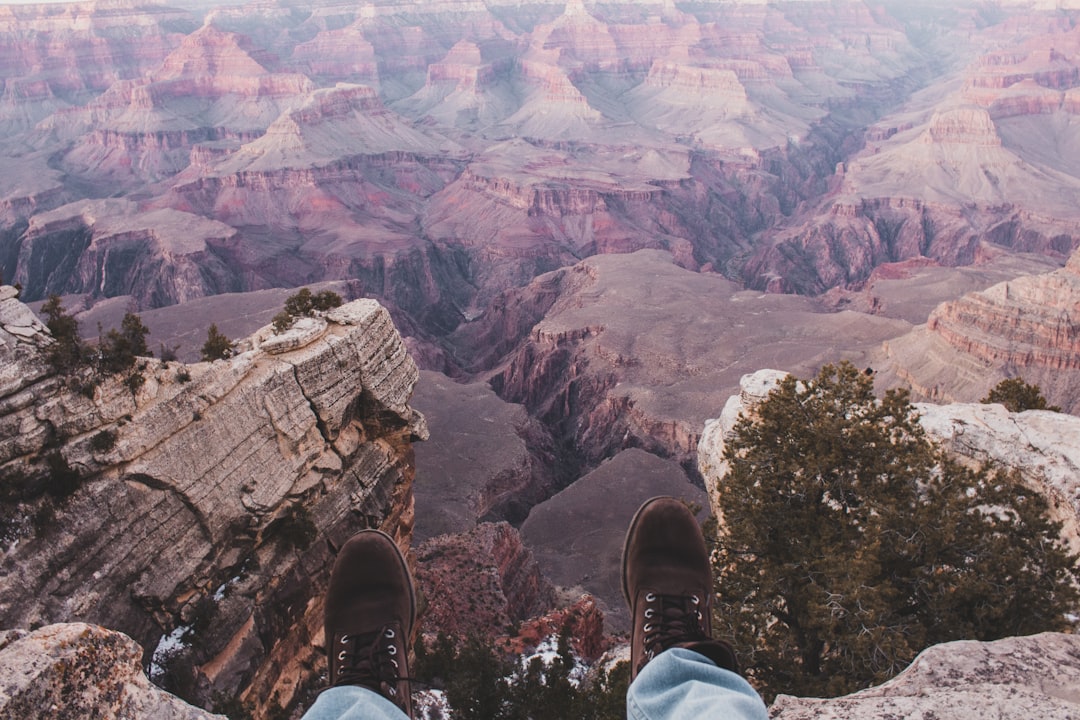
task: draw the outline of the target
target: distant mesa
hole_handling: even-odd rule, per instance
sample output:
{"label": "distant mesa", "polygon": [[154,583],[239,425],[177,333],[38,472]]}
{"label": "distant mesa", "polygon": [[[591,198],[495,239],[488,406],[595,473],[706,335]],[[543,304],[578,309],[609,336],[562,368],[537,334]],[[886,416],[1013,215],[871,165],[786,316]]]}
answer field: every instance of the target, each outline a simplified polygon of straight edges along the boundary
{"label": "distant mesa", "polygon": [[975,107],[967,107],[938,112],[933,115],[928,128],[922,136],[922,142],[929,144],[938,143],[950,143],[999,147],[1002,143],[990,114],[987,110]]}

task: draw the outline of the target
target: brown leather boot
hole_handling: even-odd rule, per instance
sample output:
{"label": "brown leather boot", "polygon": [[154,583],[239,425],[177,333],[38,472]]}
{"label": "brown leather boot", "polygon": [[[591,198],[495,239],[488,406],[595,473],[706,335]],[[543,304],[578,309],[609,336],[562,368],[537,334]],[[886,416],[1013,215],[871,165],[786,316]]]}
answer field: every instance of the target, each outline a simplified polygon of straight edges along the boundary
{"label": "brown leather boot", "polygon": [[384,696],[412,717],[412,709],[407,658],[415,614],[415,598],[413,586],[406,562],[394,541],[386,534],[377,530],[364,530],[351,537],[340,550],[332,571],[325,604],[325,633],[331,686],[352,685],[364,686]]}
{"label": "brown leather boot", "polygon": [[629,604],[633,623],[631,650],[631,680],[656,655],[675,646],[701,653],[722,668],[739,672],[734,652],[727,643],[712,639],[710,610],[712,595],[711,563],[702,533],[694,516],[681,501],[668,497],[657,497],[644,503],[634,517],[627,532],[622,561],[623,592]]}

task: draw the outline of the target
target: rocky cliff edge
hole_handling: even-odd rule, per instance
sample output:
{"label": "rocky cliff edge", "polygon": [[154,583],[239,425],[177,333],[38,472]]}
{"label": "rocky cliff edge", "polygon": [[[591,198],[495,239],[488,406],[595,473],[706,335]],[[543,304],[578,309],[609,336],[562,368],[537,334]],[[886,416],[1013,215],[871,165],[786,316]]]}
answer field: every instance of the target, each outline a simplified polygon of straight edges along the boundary
{"label": "rocky cliff edge", "polygon": [[147,649],[142,662],[182,693],[206,705],[213,695],[245,696],[260,710],[274,703],[286,708],[312,684],[321,661],[312,647],[321,641],[321,598],[336,547],[359,528],[382,527],[407,549],[412,527],[412,442],[427,436],[424,420],[408,404],[418,373],[385,309],[373,300],[357,300],[275,336],[268,327],[239,344],[241,352],[231,359],[190,365],[142,358],[134,369],[144,380],[139,386],[120,374],[92,384],[53,373],[43,357],[52,337],[10,287],[0,288],[0,518],[0,628],[33,628],[57,622],[83,621],[125,632]]}

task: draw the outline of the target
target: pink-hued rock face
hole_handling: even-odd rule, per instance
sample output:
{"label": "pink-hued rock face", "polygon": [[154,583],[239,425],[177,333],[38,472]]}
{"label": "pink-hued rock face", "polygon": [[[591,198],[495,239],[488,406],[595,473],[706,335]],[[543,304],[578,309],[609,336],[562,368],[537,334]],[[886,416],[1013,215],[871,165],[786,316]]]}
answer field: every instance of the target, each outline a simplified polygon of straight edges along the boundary
{"label": "pink-hued rock face", "polygon": [[[52,338],[14,295],[14,288],[1,286],[0,297],[0,474],[6,483],[3,510],[4,573],[0,579],[0,625],[11,628],[82,619],[126,632],[145,646],[144,663],[163,664],[161,638],[175,632],[186,664],[203,687],[233,695],[253,687],[261,707],[279,692],[279,702],[289,704],[303,682],[316,683],[322,602],[334,549],[359,528],[380,526],[408,549],[413,524],[411,443],[428,435],[423,418],[407,404],[418,373],[385,309],[372,299],[348,303],[277,336],[268,328],[239,343],[240,354],[227,360],[187,365],[146,358],[136,368],[144,382],[132,390],[121,373],[76,390],[85,377],[58,377],[43,360]],[[57,463],[78,473],[77,485],[62,503],[43,489]]]}
{"label": "pink-hued rock face", "polygon": [[[1074,173],[1024,143],[1033,133],[1053,134],[1076,101],[1077,31],[1051,14],[1011,15],[983,28],[963,9],[943,13],[941,42],[930,47],[906,17],[856,3],[721,4],[685,10],[672,5],[570,3],[509,6],[461,3],[351,8],[314,4],[308,15],[271,8],[141,12],[122,3],[6,10],[0,29],[0,66],[7,69],[0,121],[9,138],[0,148],[12,171],[0,181],[0,214],[11,237],[0,237],[4,272],[36,299],[53,292],[132,296],[145,309],[205,295],[292,285],[304,281],[355,278],[426,333],[440,334],[486,306],[499,292],[589,255],[657,248],[672,250],[686,267],[712,266],[761,290],[812,293],[859,284],[880,264],[925,256],[947,265],[974,263],[985,227],[1011,223],[1011,231],[987,239],[1021,251],[1054,252],[1073,245]],[[104,253],[81,239],[93,226],[38,234],[36,216],[92,196],[131,200],[117,218],[139,228],[162,220],[131,215],[171,210],[226,224],[236,232],[215,234],[204,253],[173,256],[150,249]],[[868,122],[866,148],[846,134]]]}

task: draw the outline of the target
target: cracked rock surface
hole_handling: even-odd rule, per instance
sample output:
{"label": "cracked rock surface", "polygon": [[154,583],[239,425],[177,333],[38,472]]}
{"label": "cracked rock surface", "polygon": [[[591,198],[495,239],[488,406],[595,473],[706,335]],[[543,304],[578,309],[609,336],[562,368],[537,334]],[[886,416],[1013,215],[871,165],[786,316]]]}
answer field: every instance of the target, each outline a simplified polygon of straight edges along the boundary
{"label": "cracked rock surface", "polygon": [[1052,632],[1028,637],[1010,638],[988,643],[961,641],[934,646],[921,653],[907,670],[885,684],[843,697],[831,699],[810,699],[779,696],[770,709],[772,720],[897,720],[901,718],[920,718],[924,720],[968,720],[972,718],[1040,718],[1044,720],[1072,720],[1080,716],[1080,637]]}
{"label": "cracked rock surface", "polygon": [[140,663],[142,648],[125,635],[82,623],[48,625],[33,632],[19,631],[0,631],[0,708],[2,717],[48,717],[59,720],[105,717],[130,719],[153,718],[160,720],[213,720],[225,717],[196,708],[152,685],[142,671]]}
{"label": "cracked rock surface", "polygon": [[[21,324],[34,332],[10,333],[7,318],[24,318],[21,302],[2,293],[0,351],[24,368],[18,378],[0,383],[0,476],[4,486],[0,572],[0,627],[21,628],[79,620],[123,631],[145,647],[147,665],[161,637],[179,628],[183,653],[196,669],[198,695],[249,693],[256,704],[275,697],[283,707],[312,680],[321,661],[314,653],[321,625],[321,598],[335,549],[357,529],[379,526],[408,547],[412,525],[412,441],[426,437],[425,420],[407,404],[419,373],[385,309],[373,300],[356,300],[279,337],[266,328],[239,345],[247,350],[228,360],[186,365],[141,358],[136,368],[146,381],[133,392],[119,374],[92,387],[51,373],[41,352],[52,341],[43,325]],[[53,484],[58,466],[69,468],[77,479],[71,495],[59,494]]]}

